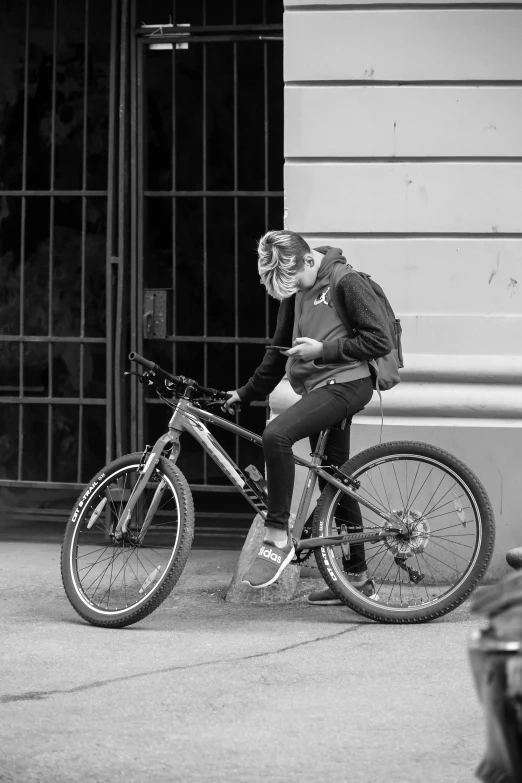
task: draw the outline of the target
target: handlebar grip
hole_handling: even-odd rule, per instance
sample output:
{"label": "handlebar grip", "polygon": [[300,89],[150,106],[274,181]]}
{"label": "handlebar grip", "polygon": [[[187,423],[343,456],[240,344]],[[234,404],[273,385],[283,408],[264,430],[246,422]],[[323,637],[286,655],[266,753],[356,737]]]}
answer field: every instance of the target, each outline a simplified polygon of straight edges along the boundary
{"label": "handlebar grip", "polygon": [[157,370],[159,369],[156,364],[149,360],[143,357],[135,352],[130,352],[128,356],[129,360],[141,365],[150,370]]}

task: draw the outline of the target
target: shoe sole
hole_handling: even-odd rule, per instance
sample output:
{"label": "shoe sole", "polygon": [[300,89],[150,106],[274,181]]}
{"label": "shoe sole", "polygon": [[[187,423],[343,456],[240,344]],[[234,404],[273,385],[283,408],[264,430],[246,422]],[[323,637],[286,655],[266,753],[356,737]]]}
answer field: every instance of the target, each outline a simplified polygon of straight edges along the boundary
{"label": "shoe sole", "polygon": [[341,605],[344,603],[339,599],[331,599],[315,601],[310,601],[312,600],[308,599],[308,603],[311,605],[323,606],[336,605]]}
{"label": "shoe sole", "polygon": [[[327,599],[318,601],[311,601],[308,597],[307,602],[312,605],[324,606],[335,605],[343,605],[344,602],[338,598]],[[358,589],[358,588],[353,582],[352,584],[360,593],[366,597],[376,601],[380,601],[378,593],[374,592],[367,594]],[[367,581],[360,584],[361,588],[365,586],[368,581],[372,581],[372,588],[375,592],[375,585],[374,580],[365,580]]]}
{"label": "shoe sole", "polygon": [[275,582],[279,577],[282,572],[287,565],[293,558],[295,554],[295,547],[292,547],[289,553],[283,562],[280,566],[275,575],[268,581],[259,585],[253,585],[246,580],[242,580],[242,582],[248,585],[253,589],[260,589],[269,586]]}

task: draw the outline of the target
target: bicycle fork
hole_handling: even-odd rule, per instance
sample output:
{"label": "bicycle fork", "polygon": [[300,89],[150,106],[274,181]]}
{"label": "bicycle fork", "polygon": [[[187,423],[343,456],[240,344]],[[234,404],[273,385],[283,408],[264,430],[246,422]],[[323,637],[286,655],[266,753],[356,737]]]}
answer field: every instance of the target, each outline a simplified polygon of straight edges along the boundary
{"label": "bicycle fork", "polygon": [[[133,489],[116,527],[113,534],[114,539],[119,542],[126,533],[135,507],[154,471],[163,451],[172,441],[171,435],[167,433],[159,438],[150,453],[142,469],[142,473]],[[139,542],[141,542],[161,502],[162,497],[166,484],[162,479],[156,490],[149,509],[139,534]]]}

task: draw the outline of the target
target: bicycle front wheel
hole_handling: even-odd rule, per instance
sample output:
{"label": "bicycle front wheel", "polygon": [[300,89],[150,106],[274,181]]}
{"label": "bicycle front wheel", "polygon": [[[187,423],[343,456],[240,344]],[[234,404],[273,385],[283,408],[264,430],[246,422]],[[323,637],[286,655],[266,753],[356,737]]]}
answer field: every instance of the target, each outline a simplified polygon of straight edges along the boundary
{"label": "bicycle front wheel", "polygon": [[[493,552],[495,528],[493,512],[486,491],[477,477],[464,463],[440,448],[417,442],[393,442],[372,447],[351,458],[341,470],[361,483],[357,494],[384,511],[393,513],[400,517],[404,531],[400,536],[393,534],[373,543],[351,545],[350,551],[340,546],[328,546],[316,550],[315,555],[321,573],[331,590],[349,606],[361,614],[380,622],[399,623],[424,622],[441,616],[455,608],[469,596],[485,573]],[[314,536],[327,536],[341,533],[385,531],[387,525],[379,515],[329,485],[320,498],[314,519]]]}
{"label": "bicycle front wheel", "polygon": [[150,614],[169,594],[178,580],[187,561],[194,535],[194,510],[192,496],[185,478],[176,466],[161,457],[150,480],[136,503],[126,533],[117,541],[112,536],[128,500],[138,480],[142,454],[134,453],[117,459],[95,476],[78,500],[66,526],[61,555],[62,578],[65,591],[70,602],[79,615],[93,625],[120,628],[134,623]]}

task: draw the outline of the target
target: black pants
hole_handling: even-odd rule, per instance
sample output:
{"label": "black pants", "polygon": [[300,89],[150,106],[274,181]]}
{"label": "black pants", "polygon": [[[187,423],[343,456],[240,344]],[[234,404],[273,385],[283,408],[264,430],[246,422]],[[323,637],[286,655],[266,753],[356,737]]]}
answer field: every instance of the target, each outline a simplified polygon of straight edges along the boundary
{"label": "black pants", "polygon": [[[301,439],[309,436],[313,449],[321,431],[348,418],[345,430],[334,429],[330,432],[325,454],[325,464],[341,465],[349,458],[351,418],[369,402],[373,393],[371,378],[367,377],[356,381],[329,385],[317,389],[306,395],[267,425],[263,437],[263,446],[267,471],[268,503],[267,525],[287,530],[295,476],[292,446]],[[358,528],[363,527],[358,504],[346,495],[339,505],[336,516],[348,526]],[[364,554],[364,544],[351,547],[349,570],[356,573],[365,569]],[[319,485],[322,490],[325,482],[320,480]]]}

